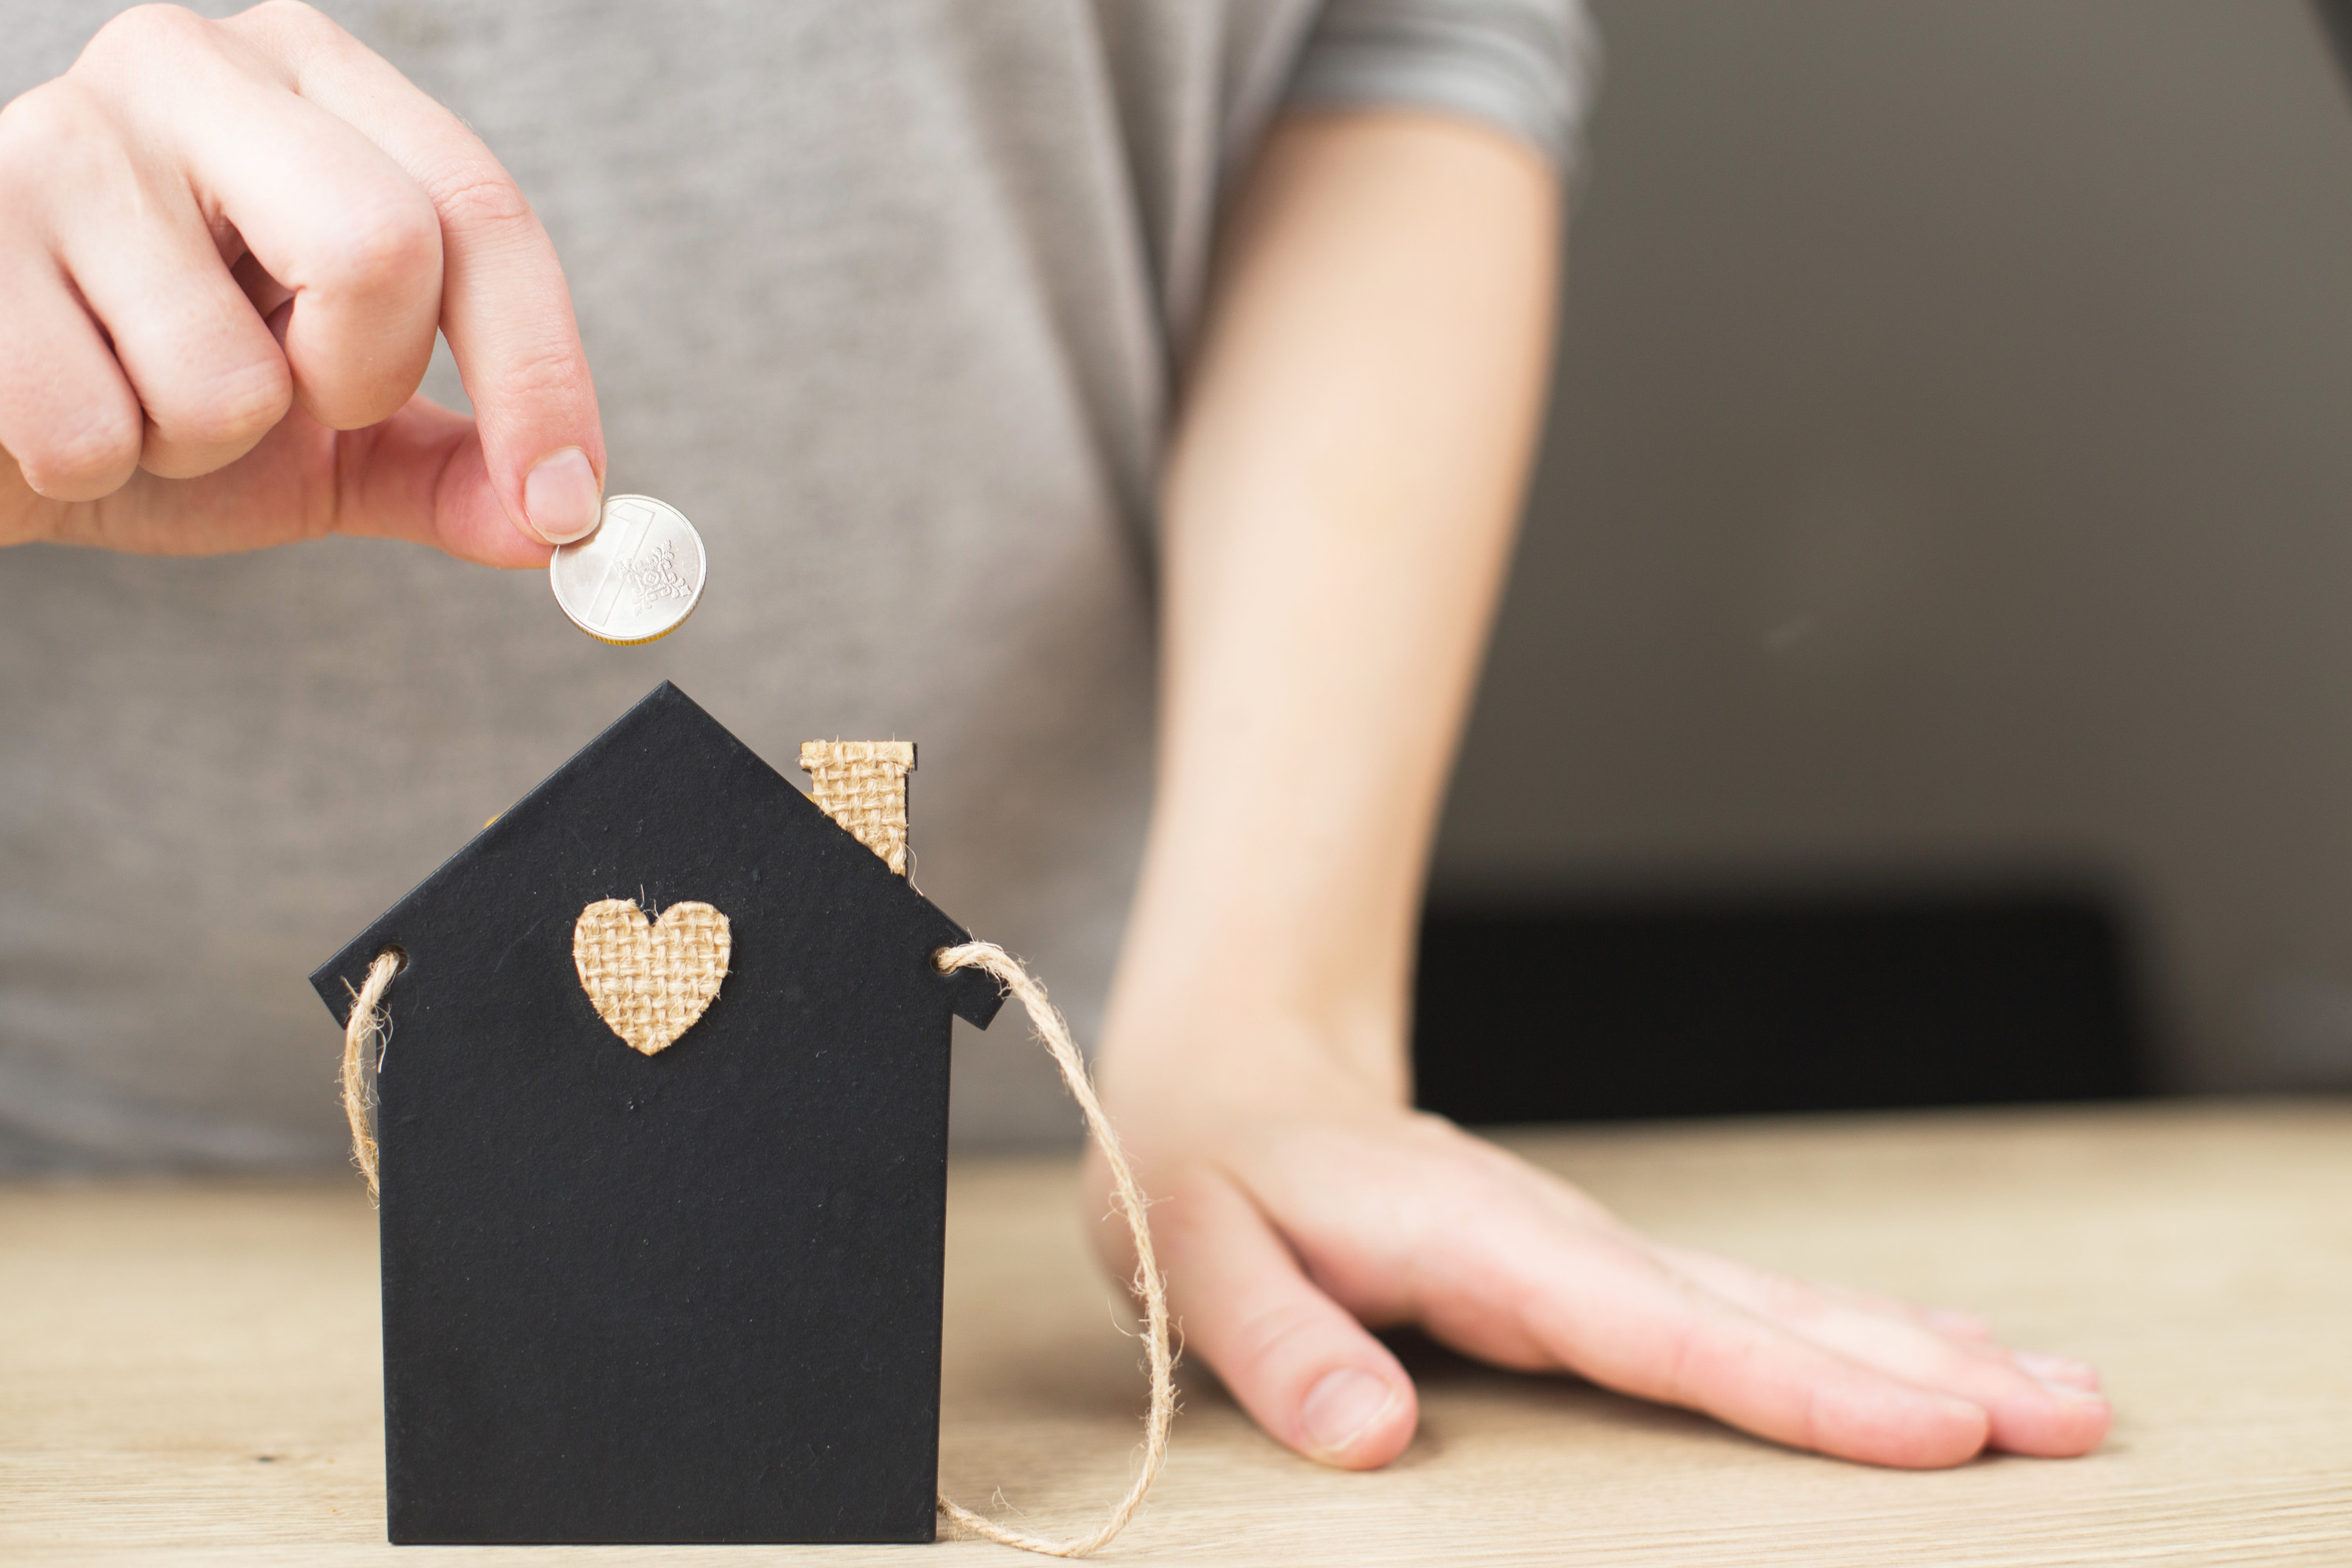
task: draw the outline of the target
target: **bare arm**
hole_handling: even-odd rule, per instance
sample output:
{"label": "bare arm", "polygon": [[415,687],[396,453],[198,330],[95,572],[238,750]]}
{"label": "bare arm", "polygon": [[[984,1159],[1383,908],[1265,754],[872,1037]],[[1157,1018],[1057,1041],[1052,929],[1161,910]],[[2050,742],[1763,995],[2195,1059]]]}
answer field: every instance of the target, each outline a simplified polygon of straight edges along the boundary
{"label": "bare arm", "polygon": [[[1276,133],[1234,220],[1222,288],[1169,468],[1165,496],[1164,708],[1158,815],[1133,938],[1153,963],[1127,972],[1122,1034],[1206,983],[1229,994],[1237,978],[1274,987],[1262,1003],[1346,1023],[1315,1047],[1383,1101],[1402,1098],[1403,991],[1429,843],[1513,534],[1549,363],[1558,222],[1554,176],[1534,152],[1470,124],[1426,117],[1303,118]],[[1221,1046],[1196,1039],[1186,1049],[1192,1064]],[[1251,958],[1271,951],[1285,961],[1270,970]]]}
{"label": "bare arm", "polygon": [[[2063,1455],[2095,1446],[2110,1419],[2088,1368],[2055,1358],[2012,1359],[1968,1319],[1779,1279],[1733,1262],[1646,1243],[1576,1191],[1411,1106],[1407,1047],[1411,954],[1429,844],[1506,559],[1543,397],[1559,205],[1549,166],[1503,134],[1433,115],[1387,113],[1297,117],[1276,129],[1237,210],[1166,480],[1166,638],[1157,811],[1101,1061],[1104,1089],[1155,1196],[1154,1226],[1188,1342],[1274,1436],[1332,1464],[1382,1465],[1409,1442],[1417,1415],[1410,1378],[1364,1326],[1414,1322],[1464,1351],[1516,1368],[1572,1370],[1625,1392],[1702,1409],[1769,1438],[1899,1466],[1956,1464],[1986,1446]],[[1103,1230],[1107,1260],[1125,1266],[1117,1235]]]}

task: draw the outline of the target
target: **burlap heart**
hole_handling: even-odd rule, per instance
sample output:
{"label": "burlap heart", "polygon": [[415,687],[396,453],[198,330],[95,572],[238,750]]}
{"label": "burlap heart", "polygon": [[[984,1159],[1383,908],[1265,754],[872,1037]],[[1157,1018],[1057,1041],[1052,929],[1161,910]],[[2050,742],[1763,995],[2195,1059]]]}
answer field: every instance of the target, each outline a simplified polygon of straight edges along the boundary
{"label": "burlap heart", "polygon": [[573,955],[582,984],[600,1016],[629,1046],[648,1057],[665,1049],[698,1021],[714,999],[728,971],[731,944],[729,919],[706,902],[673,903],[655,922],[631,900],[608,899],[587,905],[575,924]]}

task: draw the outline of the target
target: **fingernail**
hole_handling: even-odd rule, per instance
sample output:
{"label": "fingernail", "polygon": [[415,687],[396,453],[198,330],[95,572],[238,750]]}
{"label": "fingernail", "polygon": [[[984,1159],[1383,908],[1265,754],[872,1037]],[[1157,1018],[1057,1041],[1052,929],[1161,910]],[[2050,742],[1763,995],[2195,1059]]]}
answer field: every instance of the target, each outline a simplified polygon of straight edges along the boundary
{"label": "fingernail", "polygon": [[2098,1391],[2063,1384],[2036,1379],[2042,1388],[2061,1402],[2072,1405],[2105,1406],[2108,1403],[2107,1397]]}
{"label": "fingernail", "polygon": [[1381,1418],[1397,1400],[1397,1391],[1386,1381],[1355,1369],[1342,1368],[1325,1374],[1311,1389],[1301,1408],[1301,1424],[1311,1442],[1323,1453],[1342,1452]]}
{"label": "fingernail", "polygon": [[2082,1389],[2096,1389],[2098,1382],[2097,1373],[2090,1364],[2075,1359],[2040,1352],[2021,1350],[2011,1352],[2017,1366],[2043,1384],[2061,1384]]}
{"label": "fingernail", "polygon": [[2095,1389],[2036,1375],[2033,1380],[2048,1394],[2063,1403],[2078,1405],[2104,1405],[2108,1403],[2105,1395]]}
{"label": "fingernail", "polygon": [[601,516],[601,495],[596,477],[585,454],[577,447],[562,449],[541,459],[530,471],[526,481],[523,497],[526,518],[531,528],[551,543],[566,543],[593,532]]}

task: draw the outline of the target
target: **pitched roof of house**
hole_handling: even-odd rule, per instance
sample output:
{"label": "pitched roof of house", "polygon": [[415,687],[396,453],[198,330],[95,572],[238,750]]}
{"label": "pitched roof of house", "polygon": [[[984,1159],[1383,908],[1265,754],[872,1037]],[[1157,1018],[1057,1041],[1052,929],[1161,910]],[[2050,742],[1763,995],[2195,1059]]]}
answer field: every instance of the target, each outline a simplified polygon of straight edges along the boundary
{"label": "pitched roof of house", "polygon": [[[388,946],[399,946],[419,968],[415,979],[486,981],[551,936],[568,955],[572,926],[588,903],[607,898],[635,899],[655,913],[687,900],[714,903],[759,952],[761,926],[784,926],[793,939],[776,950],[797,976],[848,943],[881,944],[923,956],[970,935],[674,685],[666,680],[484,829],[310,977],[340,1023],[371,961]],[[984,1028],[1003,1000],[987,975],[970,970],[935,978],[949,1010]]]}

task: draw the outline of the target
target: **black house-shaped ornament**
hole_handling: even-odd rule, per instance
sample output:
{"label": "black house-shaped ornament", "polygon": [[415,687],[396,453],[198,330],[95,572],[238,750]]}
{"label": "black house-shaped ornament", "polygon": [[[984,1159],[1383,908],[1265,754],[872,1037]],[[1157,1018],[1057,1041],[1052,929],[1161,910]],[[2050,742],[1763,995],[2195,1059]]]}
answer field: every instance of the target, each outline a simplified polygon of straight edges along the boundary
{"label": "black house-shaped ornament", "polygon": [[[910,1542],[933,1538],[950,1016],[987,1026],[1001,1001],[994,981],[975,970],[940,975],[930,955],[968,936],[857,839],[680,692],[666,682],[490,826],[311,977],[340,1022],[375,956],[396,947],[407,959],[383,998],[392,1028],[378,1083],[388,1532],[398,1543]],[[722,917],[716,996],[675,1042],[644,1055],[605,1021],[575,959],[575,926],[601,901],[707,905]],[[625,936],[635,912],[607,904]]]}

